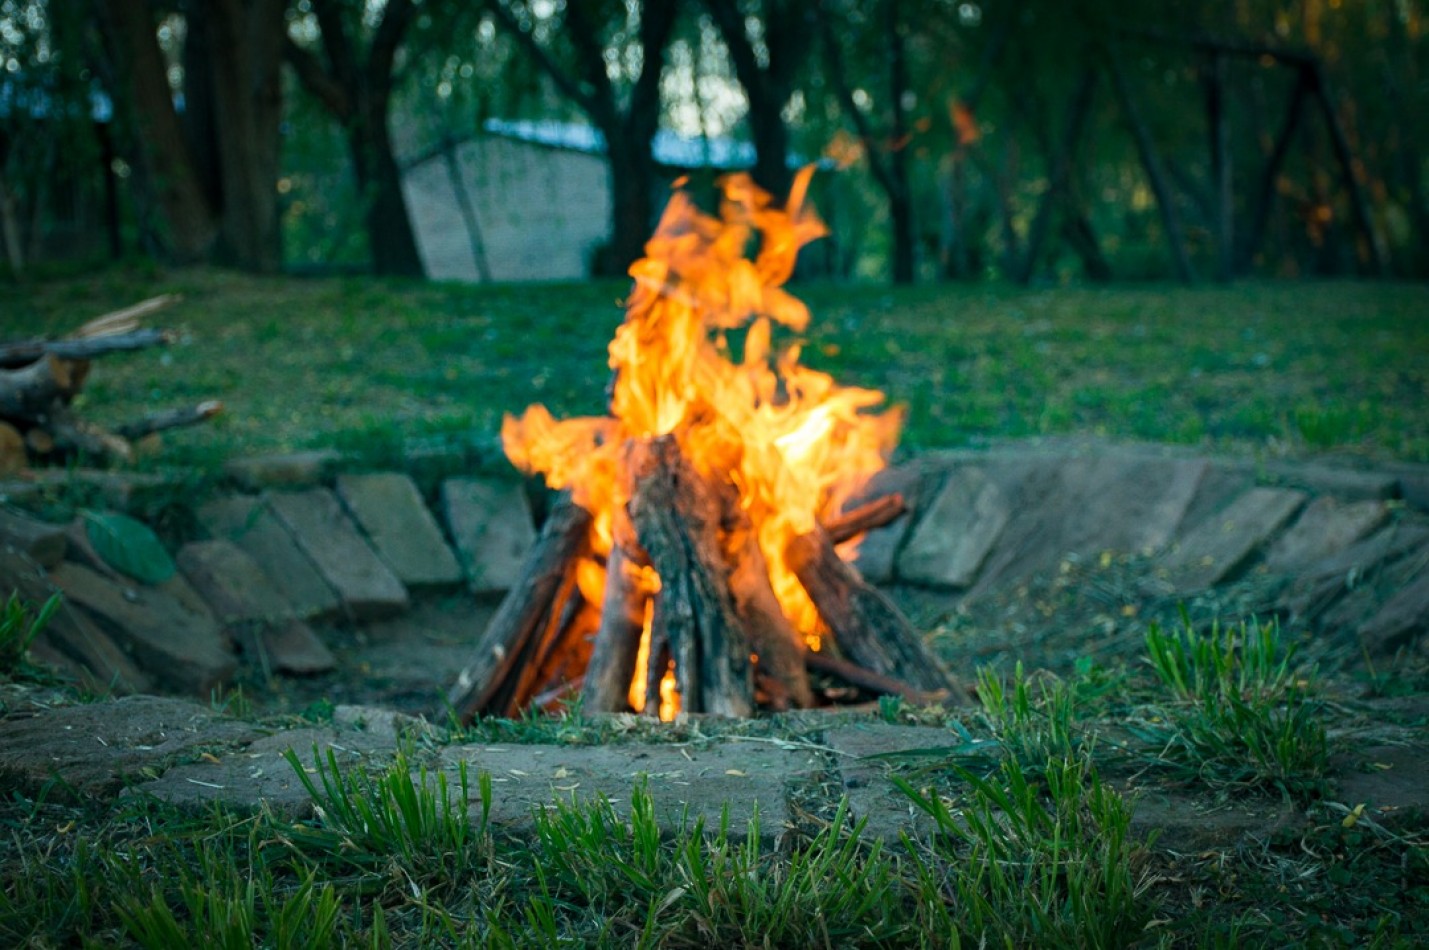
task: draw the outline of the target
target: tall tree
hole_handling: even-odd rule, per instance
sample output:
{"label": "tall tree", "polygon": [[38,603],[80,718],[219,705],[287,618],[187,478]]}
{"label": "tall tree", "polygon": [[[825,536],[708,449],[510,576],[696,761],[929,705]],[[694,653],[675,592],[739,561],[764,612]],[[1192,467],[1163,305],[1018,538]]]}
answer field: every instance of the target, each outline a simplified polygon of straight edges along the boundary
{"label": "tall tree", "polygon": [[161,221],[160,249],[178,262],[214,260],[261,272],[276,271],[281,263],[277,193],[282,98],[280,72],[287,0],[192,0],[179,8],[188,15],[185,60],[205,64],[193,86],[182,89],[186,121],[180,118],[158,34],[158,9],[147,0],[95,0],[92,5],[105,44],[109,84],[130,132],[130,151],[144,187],[142,195]]}
{"label": "tall tree", "polygon": [[419,11],[414,0],[387,0],[375,25],[366,30],[362,21],[369,5],[363,0],[310,0],[320,34],[321,56],[288,37],[284,54],[305,89],[319,101],[344,129],[356,181],[365,205],[364,219],[375,273],[387,275],[423,276],[424,271],[402,189],[389,126],[389,114],[394,91],[399,79],[398,58]]}
{"label": "tall tree", "polygon": [[863,147],[864,154],[875,179],[887,198],[892,236],[891,270],[894,283],[913,283],[916,267],[916,239],[909,171],[908,149],[909,137],[906,102],[910,95],[907,46],[898,0],[883,0],[878,11],[878,26],[869,33],[880,40],[879,61],[887,66],[888,118],[887,134],[880,137],[856,99],[841,44],[833,28],[836,16],[842,26],[854,25],[848,16],[838,17],[828,1],[819,5],[823,43],[828,73],[842,110],[854,124]]}
{"label": "tall tree", "polygon": [[[651,145],[661,116],[660,84],[666,51],[676,19],[678,0],[648,0],[640,5],[635,44],[628,59],[617,47],[631,11],[624,2],[568,2],[544,21],[531,4],[518,4],[509,0],[486,0],[486,5],[502,28],[515,38],[562,95],[580,109],[604,137],[612,191],[611,268],[622,271],[640,257],[653,220],[656,167]],[[617,86],[612,64],[633,59],[639,66]]]}
{"label": "tall tree", "polygon": [[816,35],[817,6],[798,0],[763,0],[747,6],[736,0],[702,0],[727,47],[738,80],[749,103],[747,118],[757,155],[753,174],[756,182],[782,202],[791,181],[788,165],[789,133],[784,116]]}

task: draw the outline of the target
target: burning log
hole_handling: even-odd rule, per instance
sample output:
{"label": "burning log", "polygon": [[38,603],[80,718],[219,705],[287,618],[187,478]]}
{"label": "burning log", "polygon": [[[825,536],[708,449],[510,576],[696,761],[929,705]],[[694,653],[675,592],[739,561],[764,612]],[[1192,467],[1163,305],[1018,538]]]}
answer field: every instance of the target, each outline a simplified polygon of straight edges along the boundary
{"label": "burning log", "polygon": [[907,512],[907,505],[902,493],[894,493],[873,499],[823,523],[823,527],[832,544],[839,545],[865,532],[888,524]]}
{"label": "burning log", "polygon": [[492,702],[545,620],[560,615],[563,604],[556,603],[558,593],[567,587],[567,581],[577,557],[586,550],[591,517],[565,494],[553,508],[536,542],[523,564],[520,577],[501,604],[477,645],[476,656],[461,673],[448,694],[448,702],[458,721],[468,725],[479,712],[490,710]]}
{"label": "burning log", "polygon": [[756,656],[755,682],[766,698],[766,705],[775,710],[812,707],[813,700],[804,661],[806,651],[803,640],[785,615],[771,584],[768,564],[747,515],[739,505],[738,496],[727,483],[724,492],[724,530],[731,569],[729,583],[738,615],[748,632],[749,642]]}
{"label": "burning log", "polygon": [[[719,537],[720,505],[709,486],[682,455],[673,436],[633,442],[626,457],[635,489],[627,508],[639,540],[661,580],[653,614],[651,659],[657,659],[653,637],[662,634],[673,660],[683,709],[737,717],[751,716],[754,709],[749,634],[742,621],[729,585],[729,568],[722,558]],[[658,695],[650,697],[647,688],[647,708],[658,706]],[[658,672],[658,663],[651,663],[649,669]]]}
{"label": "burning log", "polygon": [[819,614],[832,632],[840,650],[859,665],[926,691],[946,690],[960,703],[968,698],[925,644],[917,630],[884,594],[864,581],[852,567],[839,558],[827,533],[820,528],[791,540],[787,552],[788,563],[819,610]]}
{"label": "burning log", "polygon": [[639,588],[637,570],[621,544],[616,543],[606,563],[606,582],[599,625],[584,676],[583,707],[587,712],[619,712],[625,710],[636,669],[639,646],[645,622],[648,599]]}
{"label": "burning log", "polygon": [[877,694],[898,696],[912,703],[923,705],[948,699],[951,694],[946,690],[939,690],[931,693],[920,691],[898,680],[877,673],[823,652],[809,652],[806,657],[808,670],[837,677],[852,685]]}

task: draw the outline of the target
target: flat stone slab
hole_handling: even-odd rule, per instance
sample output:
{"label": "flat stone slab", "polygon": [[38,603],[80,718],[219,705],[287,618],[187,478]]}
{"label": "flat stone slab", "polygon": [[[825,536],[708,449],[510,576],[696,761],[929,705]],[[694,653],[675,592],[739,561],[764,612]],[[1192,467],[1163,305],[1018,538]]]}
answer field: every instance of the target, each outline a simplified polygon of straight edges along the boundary
{"label": "flat stone slab", "polygon": [[1429,564],[1426,564],[1358,630],[1358,636],[1365,649],[1373,656],[1389,656],[1429,631]]}
{"label": "flat stone slab", "polygon": [[1307,500],[1306,493],[1288,489],[1254,488],[1239,496],[1225,508],[1185,534],[1161,559],[1160,564],[1174,590],[1180,592],[1201,590],[1225,580],[1248,561],[1263,544],[1291,519]]}
{"label": "flat stone slab", "polygon": [[1304,489],[1316,494],[1330,495],[1343,501],[1390,500],[1400,493],[1400,480],[1391,472],[1358,470],[1311,463],[1272,463],[1266,472],[1278,485]]}
{"label": "flat stone slab", "polygon": [[0,722],[0,786],[17,787],[33,797],[49,784],[52,795],[107,798],[117,793],[126,783],[155,775],[173,761],[197,756],[202,751],[221,751],[225,745],[247,741],[257,734],[253,726],[215,714],[203,707],[183,700],[152,696],[134,696],[112,701],[44,710],[42,714],[27,717],[15,716]]}
{"label": "flat stone slab", "polygon": [[310,675],[330,671],[337,666],[336,658],[313,629],[301,620],[292,618],[273,622],[260,621],[234,626],[231,631],[247,653],[251,652],[268,671],[298,675]]}
{"label": "flat stone slab", "polygon": [[341,602],[337,594],[319,572],[316,566],[263,501],[255,496],[230,496],[213,500],[201,506],[197,513],[199,521],[212,537],[230,541],[245,552],[264,572],[296,616],[302,619],[330,618],[340,612]]}
{"label": "flat stone slab", "polygon": [[425,505],[414,481],[404,473],[339,475],[336,485],[337,494],[365,533],[377,553],[403,583],[409,586],[438,586],[459,584],[463,577],[460,565],[447,544],[437,523]]}
{"label": "flat stone slab", "polygon": [[[864,579],[875,584],[890,584],[895,578],[895,562],[918,513],[931,499],[931,490],[937,486],[930,483],[930,474],[925,466],[914,463],[886,469],[876,473],[860,493],[845,505],[845,509],[881,496],[897,493],[903,496],[908,512],[886,525],[867,532],[858,544],[854,565]],[[936,482],[941,483],[942,472],[936,471]]]}
{"label": "flat stone slab", "polygon": [[1380,500],[1366,500],[1346,503],[1325,495],[1312,501],[1296,521],[1270,548],[1266,556],[1266,566],[1270,571],[1287,573],[1315,563],[1346,548],[1370,534],[1384,523],[1389,513],[1387,505]]}
{"label": "flat stone slab", "polygon": [[524,558],[537,537],[528,500],[520,485],[512,482],[470,478],[451,478],[442,483],[441,494],[447,522],[474,592],[480,594],[503,594],[517,581]]}
{"label": "flat stone slab", "polygon": [[1336,762],[1338,778],[1335,800],[1352,808],[1363,803],[1370,818],[1391,828],[1429,814],[1429,745],[1419,742],[1408,744],[1357,746],[1352,753],[1340,755]]}
{"label": "flat stone slab", "polygon": [[1055,570],[1069,557],[1091,557],[1101,552],[1150,553],[1162,549],[1181,527],[1205,486],[1211,469],[1206,460],[1169,457],[1149,452],[1109,448],[1097,453],[1064,457],[1046,454],[989,461],[987,470],[992,480],[1003,487],[1012,515],[990,554],[970,596],[984,596],[1025,578]]}
{"label": "flat stone slab", "polygon": [[175,558],[176,565],[191,585],[203,598],[219,622],[226,624],[257,621],[273,623],[294,616],[294,609],[254,559],[230,540],[221,539],[191,542],[180,549]]}
{"label": "flat stone slab", "polygon": [[245,490],[258,491],[269,488],[295,488],[315,486],[327,482],[342,456],[334,450],[315,450],[309,451],[234,459],[224,464],[224,473]]}
{"label": "flat stone slab", "polygon": [[329,750],[343,772],[368,766],[373,756],[393,752],[395,741],[346,730],[313,727],[287,730],[255,739],[244,748],[220,756],[179,765],[148,781],[131,787],[130,794],[151,796],[174,805],[201,808],[220,803],[235,809],[249,810],[265,806],[291,818],[309,818],[313,813],[313,802],[284,753],[291,748],[318,789],[323,787],[313,760],[316,753],[326,767]]}
{"label": "flat stone slab", "polygon": [[1187,853],[1230,850],[1250,838],[1264,838],[1280,828],[1294,827],[1303,821],[1303,814],[1290,803],[1272,798],[1249,798],[1218,803],[1175,790],[1156,788],[1117,788],[1132,806],[1130,829],[1134,837],[1144,840],[1155,834],[1157,850]]}
{"label": "flat stone slab", "polygon": [[[84,685],[98,693],[114,692],[121,693],[139,692],[152,688],[151,680],[133,662],[131,658],[77,606],[62,598],[58,608],[35,642],[38,647],[48,647],[82,670]],[[36,609],[59,591],[43,568],[22,553],[0,548],[0,592],[16,591]]]}
{"label": "flat stone slab", "polygon": [[743,835],[757,808],[762,841],[777,845],[789,822],[786,783],[821,767],[816,752],[804,750],[787,751],[766,743],[723,741],[701,747],[652,744],[581,747],[542,745],[466,745],[442,750],[442,759],[450,776],[460,762],[467,762],[474,820],[481,814],[476,781],[478,772],[490,772],[493,790],[492,826],[517,834],[530,833],[533,808],[558,802],[589,802],[604,797],[621,817],[628,817],[631,792],[642,780],[648,783],[659,823],[668,834],[680,829],[682,822],[703,819],[706,828],[717,828],[726,807],[733,835]]}
{"label": "flat stone slab", "polygon": [[890,844],[898,842],[901,834],[917,839],[926,839],[936,828],[934,821],[888,780],[895,767],[895,761],[871,757],[887,754],[949,747],[957,744],[957,737],[949,730],[935,727],[898,725],[870,722],[834,728],[825,734],[825,743],[834,750],[843,788],[855,821],[866,820],[865,835]]}
{"label": "flat stone slab", "polygon": [[53,567],[63,559],[67,546],[65,526],[52,524],[0,507],[0,547],[6,547],[19,551],[44,567]]}
{"label": "flat stone slab", "polygon": [[933,587],[962,589],[972,585],[984,560],[1001,534],[1011,515],[1010,505],[1003,491],[979,468],[968,466],[950,471],[943,485],[917,523],[897,559],[896,574],[902,580]]}
{"label": "flat stone slab", "polygon": [[306,491],[273,493],[268,497],[268,505],[339,596],[346,611],[353,619],[367,619],[391,615],[407,610],[410,599],[402,583],[367,544],[332,492],[325,488]]}
{"label": "flat stone slab", "polygon": [[234,673],[238,662],[212,616],[192,610],[193,605],[158,588],[142,585],[124,586],[81,565],[65,562],[51,572],[51,577],[66,597],[89,612],[114,639],[125,647],[146,672],[170,689],[204,696]]}
{"label": "flat stone slab", "polygon": [[1319,616],[1345,595],[1360,588],[1365,577],[1380,570],[1382,565],[1393,562],[1429,545],[1429,531],[1418,525],[1395,522],[1366,538],[1301,568],[1296,579],[1281,595],[1275,609],[1298,620]]}

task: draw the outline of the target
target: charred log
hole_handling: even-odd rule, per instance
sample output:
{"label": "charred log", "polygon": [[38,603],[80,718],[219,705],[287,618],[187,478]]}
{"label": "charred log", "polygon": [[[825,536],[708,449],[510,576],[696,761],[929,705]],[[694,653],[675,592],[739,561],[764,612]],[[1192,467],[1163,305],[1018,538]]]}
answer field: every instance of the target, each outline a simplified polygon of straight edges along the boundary
{"label": "charred log", "polygon": [[813,601],[841,651],[860,666],[926,691],[947,690],[955,701],[963,701],[966,695],[923,641],[921,635],[886,596],[863,580],[852,567],[840,559],[826,533],[818,528],[789,542],[787,561]]}
{"label": "charred log", "polygon": [[719,537],[720,509],[716,493],[683,457],[675,438],[666,436],[633,444],[626,462],[635,487],[628,508],[639,541],[661,579],[661,588],[655,598],[650,671],[657,686],[662,673],[655,648],[657,637],[667,642],[685,711],[745,717],[754,712],[750,638],[730,589],[729,570],[721,554]]}
{"label": "charred log", "polygon": [[583,690],[583,708],[589,712],[618,712],[627,709],[629,690],[634,677],[645,612],[645,598],[639,590],[634,567],[621,546],[616,544],[606,564],[606,582],[599,625],[585,674]]}
{"label": "charred log", "polygon": [[488,710],[498,691],[538,631],[559,606],[554,603],[572,565],[588,543],[590,515],[564,494],[553,508],[536,542],[524,562],[520,577],[506,596],[477,644],[474,658],[461,673],[448,694],[448,702],[457,720],[468,725],[478,713]]}

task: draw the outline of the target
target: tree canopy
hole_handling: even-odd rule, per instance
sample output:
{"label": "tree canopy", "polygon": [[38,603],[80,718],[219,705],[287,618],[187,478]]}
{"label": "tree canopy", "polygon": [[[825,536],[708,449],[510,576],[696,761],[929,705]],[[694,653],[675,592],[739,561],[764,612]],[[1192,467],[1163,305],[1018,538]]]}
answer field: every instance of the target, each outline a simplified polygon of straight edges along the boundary
{"label": "tree canopy", "polygon": [[[290,266],[364,268],[380,274],[422,276],[425,267],[407,180],[414,163],[488,134],[495,122],[559,122],[604,161],[608,239],[591,267],[619,272],[640,254],[671,178],[706,166],[657,147],[664,137],[703,142],[704,155],[737,155],[779,202],[798,164],[823,160],[818,200],[833,229],[824,269],[834,275],[911,281],[996,276],[1013,281],[1163,277],[1188,281],[1254,275],[1422,276],[1429,272],[1429,208],[1419,115],[1429,114],[1425,10],[1403,0],[1200,0],[1163,7],[1104,0],[1073,4],[1042,0],[581,0],[85,0],[0,0],[0,244],[11,273],[56,253],[84,204],[108,242],[70,242],[87,253],[141,251],[173,263],[210,262],[269,272]],[[489,212],[462,193],[468,223]]]}

